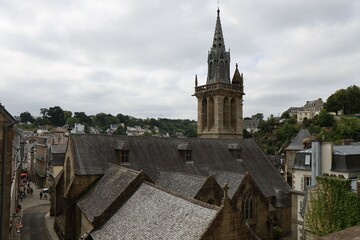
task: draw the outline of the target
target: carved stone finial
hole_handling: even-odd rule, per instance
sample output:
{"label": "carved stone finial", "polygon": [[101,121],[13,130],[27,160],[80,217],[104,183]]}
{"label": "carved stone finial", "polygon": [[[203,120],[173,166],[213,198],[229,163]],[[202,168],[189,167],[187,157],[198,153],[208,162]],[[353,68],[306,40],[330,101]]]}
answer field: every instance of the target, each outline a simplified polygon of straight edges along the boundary
{"label": "carved stone finial", "polygon": [[223,188],[224,194],[224,198],[227,197],[228,197],[228,192],[229,188],[227,183],[226,182]]}

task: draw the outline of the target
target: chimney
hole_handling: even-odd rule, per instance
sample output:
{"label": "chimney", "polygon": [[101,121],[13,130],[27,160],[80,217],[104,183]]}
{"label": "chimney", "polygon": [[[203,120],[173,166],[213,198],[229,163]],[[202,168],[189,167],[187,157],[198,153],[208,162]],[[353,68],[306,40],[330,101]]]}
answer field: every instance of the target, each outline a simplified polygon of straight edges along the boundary
{"label": "chimney", "polygon": [[316,177],[321,175],[321,141],[314,139],[311,144],[312,154],[311,159],[312,157],[311,166],[312,177],[311,181],[312,185],[316,185]]}

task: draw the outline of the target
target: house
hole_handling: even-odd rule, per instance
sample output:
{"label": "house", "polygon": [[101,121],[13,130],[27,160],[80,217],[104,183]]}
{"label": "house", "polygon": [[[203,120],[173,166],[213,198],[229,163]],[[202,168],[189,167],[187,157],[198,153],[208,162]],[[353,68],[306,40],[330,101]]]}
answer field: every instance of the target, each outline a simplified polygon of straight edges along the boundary
{"label": "house", "polygon": [[292,233],[293,239],[301,239],[305,237],[304,219],[303,210],[305,205],[309,200],[305,198],[307,189],[312,186],[316,185],[316,177],[325,174],[332,176],[340,176],[346,179],[356,180],[360,173],[360,145],[352,144],[354,145],[347,145],[335,146],[331,143],[313,140],[310,148],[297,152],[295,157],[293,171],[293,178],[292,205],[293,210],[292,221]]}
{"label": "house", "polygon": [[288,112],[290,117],[297,115],[297,121],[298,123],[302,123],[303,122],[305,118],[309,120],[309,119],[313,119],[321,110],[323,107],[324,103],[322,100],[322,98],[317,98],[319,99],[308,101],[306,101],[305,105],[301,107],[291,107],[285,112]]}
{"label": "house", "polygon": [[312,137],[308,130],[306,129],[300,129],[300,130],[291,142],[288,147],[285,148],[285,168],[284,175],[285,181],[287,181],[290,186],[293,187],[293,170],[295,158],[295,156],[297,152],[305,149],[310,147]]}
{"label": "house", "polygon": [[255,133],[259,131],[260,129],[259,130],[260,119],[254,118],[250,118],[252,119],[244,119],[244,129],[248,130],[246,131],[250,133]]}
{"label": "house", "polygon": [[55,197],[53,189],[52,189],[55,184],[55,179],[57,179],[58,175],[62,173],[63,171],[64,159],[65,161],[66,145],[64,144],[55,144],[50,146],[49,151],[49,163],[48,168],[49,168],[47,180],[47,186],[50,186],[51,190],[50,191],[50,201],[53,202],[50,206],[50,215],[53,216],[55,215],[54,210],[55,203],[52,201],[55,201]]}

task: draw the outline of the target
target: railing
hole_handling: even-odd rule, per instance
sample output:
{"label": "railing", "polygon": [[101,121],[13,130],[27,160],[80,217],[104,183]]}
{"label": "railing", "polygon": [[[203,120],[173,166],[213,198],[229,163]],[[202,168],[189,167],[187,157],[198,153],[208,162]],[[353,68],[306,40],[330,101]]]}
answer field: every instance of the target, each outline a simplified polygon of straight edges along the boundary
{"label": "railing", "polygon": [[218,83],[209,84],[196,87],[195,86],[195,91],[196,93],[201,92],[212,90],[221,89],[231,90],[234,91],[243,92],[243,86],[231,84],[223,83],[218,82]]}

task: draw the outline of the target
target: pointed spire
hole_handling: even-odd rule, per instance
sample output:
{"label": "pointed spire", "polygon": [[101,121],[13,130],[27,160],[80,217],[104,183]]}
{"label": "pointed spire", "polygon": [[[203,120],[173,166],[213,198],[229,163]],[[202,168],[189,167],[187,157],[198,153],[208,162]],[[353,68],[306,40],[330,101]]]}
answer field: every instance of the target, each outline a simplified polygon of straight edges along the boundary
{"label": "pointed spire", "polygon": [[233,78],[232,79],[232,84],[243,85],[243,76],[242,72],[241,75],[238,69],[238,65],[236,62],[236,67]]}
{"label": "pointed spire", "polygon": [[225,52],[225,46],[223,36],[221,23],[220,18],[220,11],[218,7],[217,14],[217,18],[216,23],[214,36],[212,49],[218,49],[224,52]]}

